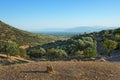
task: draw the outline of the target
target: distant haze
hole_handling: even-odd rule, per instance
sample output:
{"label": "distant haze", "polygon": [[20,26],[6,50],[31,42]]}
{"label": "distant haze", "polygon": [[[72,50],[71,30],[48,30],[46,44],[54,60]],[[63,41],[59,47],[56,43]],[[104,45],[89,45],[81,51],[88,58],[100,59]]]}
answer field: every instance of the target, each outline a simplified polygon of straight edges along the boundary
{"label": "distant haze", "polygon": [[74,33],[72,32],[77,33],[82,33],[87,32],[88,33],[93,32],[97,32],[102,30],[106,30],[118,28],[119,27],[112,26],[114,27],[101,26],[92,26],[94,27],[88,26],[79,26],[81,27],[68,28],[57,28],[59,29],[55,28],[51,28],[47,29],[36,30],[34,31],[34,30],[30,32],[35,32],[39,33],[44,32],[50,33],[48,32],[71,32]]}

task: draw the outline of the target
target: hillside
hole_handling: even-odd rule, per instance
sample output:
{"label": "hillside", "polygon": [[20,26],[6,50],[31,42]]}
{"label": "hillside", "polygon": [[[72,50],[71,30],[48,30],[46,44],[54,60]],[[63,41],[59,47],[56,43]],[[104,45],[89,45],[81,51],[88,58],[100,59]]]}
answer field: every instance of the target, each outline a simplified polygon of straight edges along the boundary
{"label": "hillside", "polygon": [[[7,66],[0,66],[0,80],[120,80],[120,64],[116,63],[102,62],[72,62],[74,61],[65,62],[59,61],[61,62],[33,62],[25,64],[19,64]],[[46,70],[46,66],[48,65],[52,65],[55,71],[56,72],[51,73],[47,73]]]}
{"label": "hillside", "polygon": [[[120,56],[120,28],[116,28],[118,29],[108,30],[103,30],[99,32],[95,32],[89,33],[80,34],[73,36],[70,38],[66,40],[59,40],[54,42],[41,45],[39,45],[32,47],[28,49],[31,53],[32,55],[32,50],[38,50],[42,47],[43,48],[47,51],[46,56],[48,52],[51,56],[50,57],[49,59],[53,60],[53,58],[58,59],[59,59],[58,55],[56,54],[60,54],[56,52],[60,52],[62,54],[67,54],[67,57],[78,57],[82,59],[84,58],[97,57],[95,58],[100,57],[112,57],[110,56],[114,57],[114,58],[108,60],[113,61],[111,60],[115,61],[115,59],[114,59],[116,56],[116,58]],[[103,43],[105,42],[106,40],[108,44],[104,48],[105,49],[107,50],[103,50]],[[114,50],[113,47],[112,43],[115,42],[116,44]],[[57,56],[51,55],[52,54],[51,52],[53,51]],[[108,49],[111,52],[107,52]],[[118,58],[116,61],[120,61]],[[109,40],[111,41],[113,42],[109,42]],[[110,48],[108,47],[111,46]],[[116,53],[117,50],[117,55]],[[65,52],[67,53],[64,53]],[[109,54],[111,55],[108,55]]]}
{"label": "hillside", "polygon": [[42,35],[38,34],[36,34],[29,32],[17,29],[1,21],[0,22],[0,41],[3,41],[10,40],[14,41],[20,45],[33,45],[42,44],[54,41],[58,39],[59,39],[59,38],[51,36]]}
{"label": "hillside", "polygon": [[20,57],[14,56],[8,56],[4,54],[0,54],[0,65],[10,65],[15,64],[26,63],[33,62],[29,60],[27,60],[25,59]]}

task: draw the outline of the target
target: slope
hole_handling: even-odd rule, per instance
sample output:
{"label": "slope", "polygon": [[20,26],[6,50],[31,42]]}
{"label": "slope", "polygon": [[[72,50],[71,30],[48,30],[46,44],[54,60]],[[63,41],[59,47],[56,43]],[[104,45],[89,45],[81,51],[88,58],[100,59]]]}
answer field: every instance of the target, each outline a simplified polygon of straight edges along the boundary
{"label": "slope", "polygon": [[1,21],[0,22],[0,41],[3,41],[10,40],[14,41],[20,45],[33,45],[42,44],[54,41],[58,39],[57,37],[50,36],[37,34],[25,31],[17,29]]}

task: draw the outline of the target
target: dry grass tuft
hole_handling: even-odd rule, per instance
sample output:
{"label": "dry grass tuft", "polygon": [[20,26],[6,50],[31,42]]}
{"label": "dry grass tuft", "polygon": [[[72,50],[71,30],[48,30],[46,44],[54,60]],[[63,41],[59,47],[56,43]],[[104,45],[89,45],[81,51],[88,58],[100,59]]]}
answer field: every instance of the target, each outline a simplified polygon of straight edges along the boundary
{"label": "dry grass tuft", "polygon": [[48,69],[46,70],[49,74],[50,73],[54,72],[53,66],[52,65],[48,65],[46,68]]}

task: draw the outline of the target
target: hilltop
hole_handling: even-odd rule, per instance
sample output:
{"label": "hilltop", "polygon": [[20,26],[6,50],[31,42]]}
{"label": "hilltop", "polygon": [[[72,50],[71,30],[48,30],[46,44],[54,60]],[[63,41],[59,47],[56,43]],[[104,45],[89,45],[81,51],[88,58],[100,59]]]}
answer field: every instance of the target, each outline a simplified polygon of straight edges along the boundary
{"label": "hilltop", "polygon": [[1,21],[0,22],[0,41],[4,41],[9,40],[13,41],[20,45],[32,45],[43,44],[54,41],[58,39],[57,37],[44,35],[38,34],[33,33],[18,29],[7,24]]}

